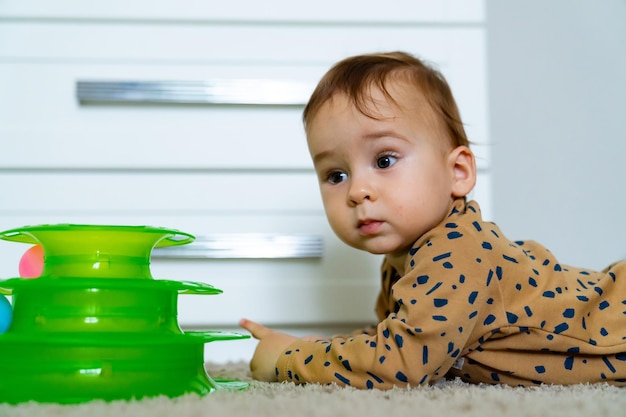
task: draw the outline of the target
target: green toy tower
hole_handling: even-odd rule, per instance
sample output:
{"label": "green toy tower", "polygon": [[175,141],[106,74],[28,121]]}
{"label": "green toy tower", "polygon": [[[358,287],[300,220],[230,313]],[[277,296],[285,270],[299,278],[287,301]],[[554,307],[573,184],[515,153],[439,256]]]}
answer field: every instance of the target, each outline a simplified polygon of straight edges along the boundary
{"label": "green toy tower", "polygon": [[248,338],[240,334],[214,331],[200,332],[182,332],[177,320],[178,294],[214,295],[223,291],[204,283],[153,279],[149,268],[152,248],[187,244],[195,240],[192,235],[175,230],[143,226],[118,226],[59,224],[31,226],[0,232],[0,239],[31,244],[41,244],[44,251],[44,263],[42,276],[34,279],[12,278],[0,281],[0,293],[12,295],[13,319],[7,332],[0,335],[0,402],[17,403],[29,401],[63,403],[78,403],[96,399],[111,400],[140,398],[163,395],[173,397],[189,393],[206,394],[219,389],[244,389],[248,384],[237,381],[212,379],[204,368],[204,344],[208,342]]}

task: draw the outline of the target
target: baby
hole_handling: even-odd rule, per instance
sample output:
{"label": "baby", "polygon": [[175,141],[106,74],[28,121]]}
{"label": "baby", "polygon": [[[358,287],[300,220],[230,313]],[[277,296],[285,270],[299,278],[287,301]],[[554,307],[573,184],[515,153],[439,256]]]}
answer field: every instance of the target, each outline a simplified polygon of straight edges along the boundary
{"label": "baby", "polygon": [[548,250],[534,241],[510,241],[495,224],[482,220],[479,204],[466,198],[477,181],[475,162],[455,100],[443,75],[412,55],[399,52],[353,56],[337,63],[320,81],[303,113],[309,151],[318,177],[325,212],[334,233],[349,246],[384,256],[381,272],[381,288],[376,307],[378,324],[350,335],[330,338],[296,338],[243,318],[240,325],[260,341],[250,364],[253,376],[259,380],[328,383],[378,389],[427,384],[445,377],[459,377],[466,382],[517,385],[593,383],[597,381],[626,386],[626,261],[618,262],[599,272],[560,264]]}

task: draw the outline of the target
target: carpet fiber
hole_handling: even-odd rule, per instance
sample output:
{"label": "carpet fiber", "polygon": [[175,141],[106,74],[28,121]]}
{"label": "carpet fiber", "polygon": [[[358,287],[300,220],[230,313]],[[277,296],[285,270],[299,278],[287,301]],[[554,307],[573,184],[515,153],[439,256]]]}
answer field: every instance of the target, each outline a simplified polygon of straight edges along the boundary
{"label": "carpet fiber", "polygon": [[296,417],[319,416],[384,416],[388,413],[398,416],[462,416],[466,417],[481,416],[560,416],[567,417],[590,416],[596,417],[617,416],[626,416],[626,390],[605,385],[547,386],[532,388],[514,388],[502,386],[471,385],[456,381],[441,382],[429,387],[383,391],[366,391],[314,384],[302,386],[287,384],[255,382],[250,379],[246,362],[224,364],[207,364],[208,373],[215,378],[226,378],[250,381],[250,387],[244,391],[233,392],[219,391],[203,397],[188,395],[172,399],[161,397],[132,401],[97,401],[76,405],[66,405],[27,403],[16,405],[0,404],[0,416],[47,417],[63,416],[114,417],[183,417],[292,416]]}

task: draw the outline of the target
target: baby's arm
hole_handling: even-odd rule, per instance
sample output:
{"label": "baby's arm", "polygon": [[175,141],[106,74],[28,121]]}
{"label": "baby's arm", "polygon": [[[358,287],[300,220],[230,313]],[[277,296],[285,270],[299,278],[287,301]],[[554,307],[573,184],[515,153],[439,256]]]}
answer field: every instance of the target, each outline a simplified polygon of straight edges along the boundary
{"label": "baby's arm", "polygon": [[[315,342],[309,342],[297,339],[280,354],[276,363],[278,380],[299,383],[313,382],[322,384],[335,383],[361,388],[387,389],[396,386],[419,386],[443,377],[468,346],[475,342],[482,333],[480,325],[493,308],[486,300],[494,299],[496,304],[501,303],[499,286],[496,278],[487,288],[485,279],[474,270],[467,269],[472,279],[466,279],[456,270],[437,265],[429,278],[424,274],[425,269],[414,270],[395,283],[388,305],[395,305],[397,312],[392,312],[377,324],[375,333]],[[428,261],[434,257],[429,254]]]}
{"label": "baby's arm", "polygon": [[[326,340],[330,340],[330,337],[312,335],[306,336],[300,338],[270,329],[260,324],[247,319],[242,319],[239,323],[240,326],[251,333],[253,337],[259,341],[250,364],[252,375],[257,380],[272,382],[277,380],[276,369],[276,364],[279,357],[291,344],[297,340],[312,342]],[[369,327],[355,331],[353,335],[362,334],[368,334],[375,332],[376,326]]]}

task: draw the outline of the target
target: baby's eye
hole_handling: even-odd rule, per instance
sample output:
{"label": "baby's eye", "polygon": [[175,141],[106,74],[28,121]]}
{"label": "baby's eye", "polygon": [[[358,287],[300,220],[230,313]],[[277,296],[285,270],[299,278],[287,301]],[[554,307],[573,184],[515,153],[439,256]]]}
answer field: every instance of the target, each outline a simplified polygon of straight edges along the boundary
{"label": "baby's eye", "polygon": [[377,169],[378,168],[379,168],[383,169],[388,168],[395,164],[397,162],[397,158],[393,156],[389,155],[386,155],[379,157],[376,162]]}
{"label": "baby's eye", "polygon": [[327,178],[328,182],[332,184],[336,184],[341,183],[341,182],[346,180],[347,176],[347,174],[343,172],[339,171],[334,171],[329,174]]}

